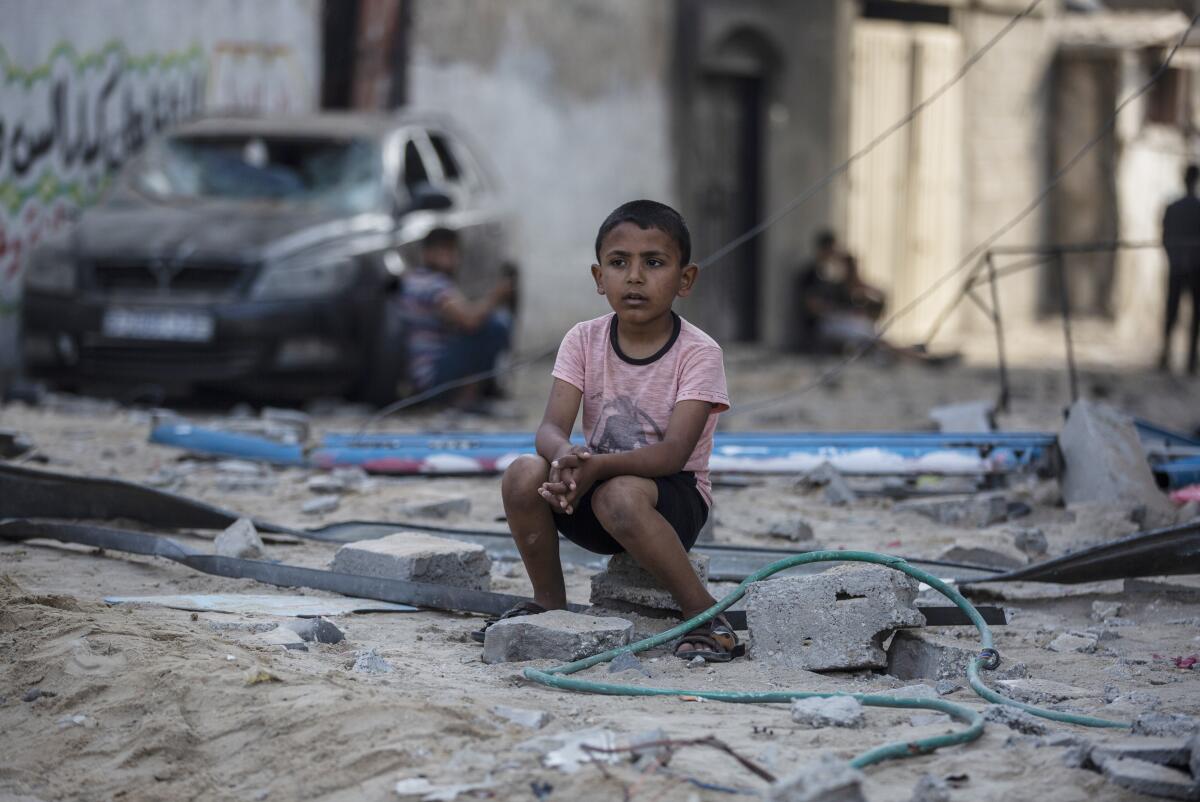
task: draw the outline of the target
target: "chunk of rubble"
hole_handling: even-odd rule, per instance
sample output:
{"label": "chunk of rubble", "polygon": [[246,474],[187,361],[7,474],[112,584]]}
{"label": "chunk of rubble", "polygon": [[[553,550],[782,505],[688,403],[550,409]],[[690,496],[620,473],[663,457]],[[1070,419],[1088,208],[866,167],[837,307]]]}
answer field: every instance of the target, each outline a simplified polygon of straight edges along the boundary
{"label": "chunk of rubble", "polygon": [[543,659],[573,661],[628,644],[633,630],[633,624],[621,618],[592,616],[560,610],[499,620],[486,629],[482,660],[488,664]]}
{"label": "chunk of rubble", "polygon": [[1093,620],[1101,622],[1120,616],[1122,609],[1122,603],[1111,601],[1097,600],[1092,603],[1091,610],[1091,616]]}
{"label": "chunk of rubble", "polygon": [[994,684],[999,692],[1018,701],[1035,706],[1045,706],[1069,700],[1095,698],[1099,695],[1085,689],[1049,680],[1024,678],[1026,679],[997,680]]}
{"label": "chunk of rubble", "polygon": [[836,670],[884,667],[888,660],[881,643],[898,627],[923,626],[924,620],[914,603],[917,593],[917,582],[904,574],[879,566],[841,565],[820,574],[788,577],[752,583],[748,589],[746,601],[750,657],[773,665],[810,670]]}
{"label": "chunk of rubble", "polygon": [[802,519],[794,516],[785,516],[770,521],[766,532],[769,537],[785,540],[791,542],[804,542],[813,541],[814,535],[812,527]]}
{"label": "chunk of rubble", "polygon": [[218,535],[214,542],[214,548],[217,555],[221,556],[244,559],[260,559],[264,554],[264,544],[251,520],[247,518],[240,518]]}
{"label": "chunk of rubble", "polygon": [[1163,765],[1188,768],[1191,756],[1191,746],[1187,737],[1135,736],[1097,743],[1092,749],[1091,758],[1098,766],[1105,758],[1130,758]]}
{"label": "chunk of rubble", "polygon": [[[672,596],[649,572],[644,569],[628,554],[623,552],[612,556],[609,560],[606,568],[592,577],[590,600],[592,604],[605,609],[651,613],[655,611],[679,613],[679,606]],[[690,564],[702,583],[707,584],[708,576],[709,556],[691,552],[688,556]]]}
{"label": "chunk of rubble", "polygon": [[453,496],[430,496],[406,500],[393,507],[393,512],[402,519],[409,518],[443,519],[456,515],[466,515],[470,513],[472,503],[468,497],[460,495]]}
{"label": "chunk of rubble", "polygon": [[395,668],[373,648],[355,653],[355,662],[352,669],[356,673],[377,674],[383,674],[395,672]]}
{"label": "chunk of rubble", "polygon": [[967,495],[944,497],[929,499],[914,499],[898,503],[892,509],[897,512],[910,512],[919,514],[945,525],[952,526],[982,528],[1007,520],[1009,512],[1009,499],[1004,493],[983,493]]}
{"label": "chunk of rubble", "polygon": [[1026,735],[1044,735],[1049,732],[1049,728],[1043,720],[1019,708],[1008,705],[990,705],[984,710],[983,715],[984,720],[992,723],[999,724]]}
{"label": "chunk of rubble", "polygon": [[863,706],[858,700],[850,696],[833,696],[831,697],[812,697],[793,700],[791,708],[791,718],[796,723],[809,728],[839,727],[846,728],[858,728],[863,726],[864,722]]}
{"label": "chunk of rubble", "polygon": [[1094,634],[1068,632],[1060,634],[1049,643],[1046,648],[1052,651],[1064,653],[1071,652],[1090,654],[1096,651],[1098,639]]}
{"label": "chunk of rubble", "polygon": [[337,644],[345,639],[344,633],[333,623],[320,617],[301,619],[289,623],[285,626],[294,632],[305,642],[313,642],[325,644]]}
{"label": "chunk of rubble", "polygon": [[1001,547],[987,547],[969,544],[955,543],[940,554],[937,559],[952,562],[958,562],[1006,571],[1022,567],[1027,564],[1023,554],[1014,549],[1010,551]]}
{"label": "chunk of rubble", "polygon": [[302,505],[301,512],[306,515],[323,515],[337,510],[340,505],[339,497],[335,495],[325,495],[307,501]]}
{"label": "chunk of rubble", "polygon": [[[967,666],[978,657],[979,649],[965,647],[957,642],[925,630],[898,630],[888,650],[887,672],[900,679],[961,680],[967,676]],[[1028,675],[1027,667],[1020,662],[1009,663],[1005,662],[995,671],[986,672],[987,678],[1022,678]]]}
{"label": "chunk of rubble", "polygon": [[512,707],[501,705],[492,706],[492,712],[500,718],[528,729],[541,729],[553,718],[551,714],[543,710],[536,710]]}
{"label": "chunk of rubble", "polygon": [[1152,712],[1140,715],[1134,720],[1132,731],[1134,735],[1162,736],[1173,737],[1185,737],[1195,734],[1200,734],[1200,720],[1187,715]]}
{"label": "chunk of rubble", "polygon": [[834,506],[842,506],[856,502],[858,497],[840,472],[829,462],[824,462],[804,476],[797,482],[797,486],[804,489],[816,487],[824,487],[824,497],[826,502]]}
{"label": "chunk of rubble", "polygon": [[1117,785],[1139,793],[1151,796],[1185,800],[1200,800],[1200,783],[1195,780],[1186,772],[1141,760],[1126,758],[1101,757],[1096,763],[1108,780]]}
{"label": "chunk of rubble", "polygon": [[1141,523],[1148,528],[1174,523],[1175,511],[1169,500],[1157,487],[1136,429],[1132,419],[1110,406],[1081,398],[1072,405],[1058,440],[1064,460],[1064,469],[1061,480],[1064,500],[1069,504],[1080,502],[1101,502],[1118,505],[1128,513],[1140,508],[1145,510]]}
{"label": "chunk of rubble", "polygon": [[918,781],[909,802],[950,802],[951,797],[948,783],[943,779],[930,774],[924,774]]}
{"label": "chunk of rubble", "polygon": [[1041,528],[1033,527],[1017,527],[1010,530],[1014,547],[1030,560],[1034,560],[1046,556],[1049,548],[1047,537]]}
{"label": "chunk of rubble", "polygon": [[767,802],[865,802],[862,790],[863,774],[848,763],[830,754],[823,754],[815,760],[804,764],[788,775],[780,779],[769,787],[766,792]]}
{"label": "chunk of rubble", "polygon": [[478,590],[489,590],[491,561],[482,545],[439,537],[419,532],[403,531],[383,538],[347,543],[339,548],[331,565],[332,571],[365,576],[448,585]]}

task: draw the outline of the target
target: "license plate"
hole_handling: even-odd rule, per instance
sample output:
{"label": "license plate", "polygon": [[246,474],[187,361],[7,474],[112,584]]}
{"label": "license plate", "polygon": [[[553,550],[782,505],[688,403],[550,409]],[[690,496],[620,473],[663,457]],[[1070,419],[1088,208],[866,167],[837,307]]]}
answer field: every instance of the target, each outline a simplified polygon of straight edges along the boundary
{"label": "license plate", "polygon": [[157,310],[112,308],[106,311],[102,325],[102,332],[106,337],[122,339],[150,340],[184,342],[208,342],[213,339],[215,327],[213,318],[206,313],[178,310]]}

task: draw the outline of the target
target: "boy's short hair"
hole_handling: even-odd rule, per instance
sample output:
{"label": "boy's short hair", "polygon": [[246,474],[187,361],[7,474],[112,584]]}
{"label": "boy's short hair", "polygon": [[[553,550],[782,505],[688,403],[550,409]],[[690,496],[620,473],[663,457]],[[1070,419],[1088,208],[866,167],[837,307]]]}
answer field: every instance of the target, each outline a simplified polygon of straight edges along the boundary
{"label": "boy's short hair", "polygon": [[612,212],[600,226],[595,243],[596,259],[600,260],[600,250],[604,238],[620,224],[628,222],[633,223],[643,230],[654,228],[661,230],[674,240],[680,252],[681,267],[691,263],[691,246],[690,233],[683,217],[672,207],[656,201],[642,199],[624,203]]}
{"label": "boy's short hair", "polygon": [[1200,179],[1200,167],[1193,163],[1188,165],[1185,171],[1185,183],[1189,186],[1196,184]]}
{"label": "boy's short hair", "polygon": [[834,247],[837,242],[837,237],[832,229],[825,228],[818,231],[814,238],[814,248],[819,251],[827,250]]}
{"label": "boy's short hair", "polygon": [[443,227],[436,227],[429,231],[422,241],[422,248],[455,247],[459,247],[459,236],[456,231]]}

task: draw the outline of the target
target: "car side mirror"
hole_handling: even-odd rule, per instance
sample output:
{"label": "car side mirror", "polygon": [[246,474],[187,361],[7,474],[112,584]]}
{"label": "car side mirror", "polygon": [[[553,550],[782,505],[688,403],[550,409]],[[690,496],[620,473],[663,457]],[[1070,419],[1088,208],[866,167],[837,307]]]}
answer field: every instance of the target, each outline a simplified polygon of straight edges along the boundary
{"label": "car side mirror", "polygon": [[453,200],[449,195],[426,182],[413,183],[409,188],[410,201],[405,211],[416,211],[420,210],[437,211],[448,209],[453,205]]}

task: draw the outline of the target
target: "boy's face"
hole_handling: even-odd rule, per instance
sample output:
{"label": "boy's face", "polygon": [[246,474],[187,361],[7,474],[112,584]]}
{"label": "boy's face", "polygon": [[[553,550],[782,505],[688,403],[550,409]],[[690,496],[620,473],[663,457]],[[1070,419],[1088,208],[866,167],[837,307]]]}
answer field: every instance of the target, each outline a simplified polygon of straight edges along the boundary
{"label": "boy's face", "polygon": [[618,225],[603,238],[599,254],[600,264],[591,267],[599,295],[604,295],[621,322],[644,323],[668,314],[676,297],[685,297],[691,292],[698,270],[696,264],[682,265],[679,247],[671,236],[657,228],[642,229],[630,221]]}
{"label": "boy's face", "polygon": [[452,244],[439,244],[441,245],[425,246],[422,251],[422,259],[426,267],[432,270],[451,275],[456,274],[460,261],[460,255],[459,248]]}

